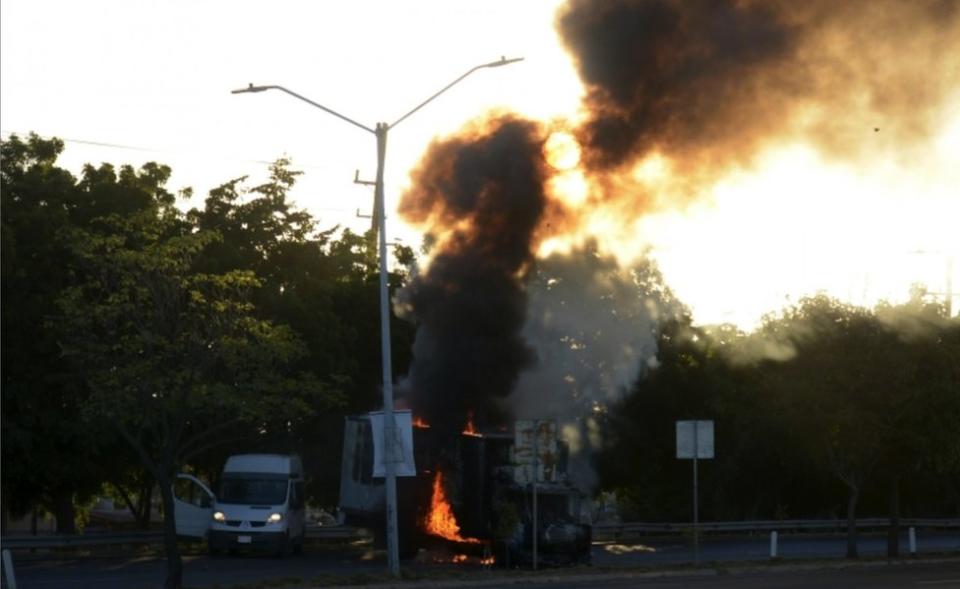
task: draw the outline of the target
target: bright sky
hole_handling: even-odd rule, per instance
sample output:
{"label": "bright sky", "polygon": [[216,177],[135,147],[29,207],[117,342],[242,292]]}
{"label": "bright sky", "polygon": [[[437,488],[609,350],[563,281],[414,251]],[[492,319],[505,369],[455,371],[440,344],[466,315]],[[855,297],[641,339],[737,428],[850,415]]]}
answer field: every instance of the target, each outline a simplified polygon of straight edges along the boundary
{"label": "bright sky", "polygon": [[[372,190],[352,183],[355,170],[372,180],[376,166],[374,137],[280,91],[232,96],[229,91],[249,84],[278,84],[373,128],[377,121],[392,122],[473,66],[506,57],[525,57],[524,63],[476,72],[390,133],[386,171],[387,210],[396,203],[410,170],[433,137],[456,130],[463,122],[492,108],[504,106],[541,119],[576,110],[581,88],[571,64],[556,42],[552,24],[557,1],[522,2],[495,0],[473,3],[432,0],[271,1],[254,1],[5,0],[0,7],[2,82],[0,89],[0,118],[3,134],[34,132],[68,139],[62,165],[78,172],[84,162],[143,163],[154,159],[173,167],[172,189],[191,185],[200,197],[217,184],[245,173],[261,179],[269,162],[285,154],[305,173],[292,197],[326,225],[341,224],[363,229],[370,221],[355,218],[357,208],[369,214]],[[110,143],[139,149],[103,148],[70,140]]]}
{"label": "bright sky", "polygon": [[[173,167],[172,189],[193,186],[198,204],[210,188],[241,174],[263,179],[267,163],[285,154],[305,173],[292,196],[297,205],[310,210],[324,228],[338,224],[362,231],[370,222],[355,215],[370,212],[371,189],[353,184],[354,170],[371,180],[376,166],[374,137],[279,91],[231,96],[230,91],[250,83],[282,85],[373,128],[377,121],[391,122],[473,66],[505,57],[525,57],[525,62],[477,72],[390,132],[386,170],[388,218],[408,180],[408,173],[433,137],[451,132],[491,108],[504,107],[541,120],[576,114],[582,89],[568,57],[559,46],[552,23],[559,0],[462,2],[441,0],[259,1],[4,0],[0,7],[0,128],[4,136],[31,131],[68,140],[61,164],[77,173],[84,162],[140,165],[154,160]],[[934,171],[911,170],[892,162],[867,171],[832,167],[802,146],[783,146],[760,171],[723,180],[708,198],[689,210],[642,218],[610,250],[652,247],[668,281],[701,322],[731,321],[749,328],[763,314],[820,289],[855,303],[872,304],[882,297],[902,301],[911,282],[923,282],[942,294],[950,272],[960,284],[960,195],[960,108],[955,109],[933,147]],[[387,233],[417,247],[420,238],[393,214]]]}

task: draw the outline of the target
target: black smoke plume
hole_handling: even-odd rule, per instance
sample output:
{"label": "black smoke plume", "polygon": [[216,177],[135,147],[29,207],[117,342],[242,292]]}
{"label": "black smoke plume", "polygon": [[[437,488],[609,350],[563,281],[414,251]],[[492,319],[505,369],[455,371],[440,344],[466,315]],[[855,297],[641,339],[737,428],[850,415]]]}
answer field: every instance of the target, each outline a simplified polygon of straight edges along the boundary
{"label": "black smoke plume", "polygon": [[782,140],[801,140],[834,157],[875,156],[877,147],[903,151],[906,145],[929,136],[940,120],[938,109],[956,86],[960,72],[960,3],[953,0],[684,0],[572,0],[558,12],[556,27],[584,82],[586,121],[578,133],[590,171],[617,173],[644,156],[657,153],[670,158],[679,174],[697,176],[706,183],[733,166],[746,165],[765,147]]}
{"label": "black smoke plume", "polygon": [[428,268],[401,293],[401,306],[418,324],[412,368],[402,388],[416,415],[425,418],[438,435],[461,432],[471,411],[478,423],[490,425],[500,416],[499,400],[510,394],[521,371],[535,363],[535,353],[520,335],[525,322],[527,300],[523,286],[533,260],[532,237],[546,205],[541,129],[536,124],[513,117],[501,117],[444,141],[434,142],[413,178],[413,188],[401,199],[400,212],[409,221],[429,231],[435,243]]}

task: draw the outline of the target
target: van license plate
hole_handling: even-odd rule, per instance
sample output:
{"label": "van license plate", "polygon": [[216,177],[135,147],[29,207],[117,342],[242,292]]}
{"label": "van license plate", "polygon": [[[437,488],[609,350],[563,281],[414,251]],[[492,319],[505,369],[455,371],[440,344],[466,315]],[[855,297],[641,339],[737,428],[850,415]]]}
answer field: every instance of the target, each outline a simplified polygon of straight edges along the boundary
{"label": "van license plate", "polygon": [[244,536],[242,535],[237,537],[237,539],[238,543],[243,544],[250,544],[252,540],[251,536]]}

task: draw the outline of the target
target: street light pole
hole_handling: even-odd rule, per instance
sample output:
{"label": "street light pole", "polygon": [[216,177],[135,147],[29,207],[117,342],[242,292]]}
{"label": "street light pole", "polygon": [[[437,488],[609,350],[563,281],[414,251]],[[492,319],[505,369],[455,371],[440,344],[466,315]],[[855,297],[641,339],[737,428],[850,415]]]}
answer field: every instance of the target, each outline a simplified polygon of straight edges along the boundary
{"label": "street light pole", "polygon": [[379,251],[379,295],[381,328],[382,388],[384,419],[383,423],[386,525],[388,568],[391,575],[399,577],[399,547],[396,484],[396,468],[395,427],[393,397],[391,341],[387,263],[387,249],[385,223],[384,173],[387,135],[389,128],[386,123],[378,123],[376,127],[377,153],[377,167],[375,185],[374,210],[374,220],[378,221]]}
{"label": "street light pole", "polygon": [[260,92],[273,89],[282,91],[376,136],[377,164],[372,228],[379,233],[379,286],[381,335],[383,414],[384,461],[386,502],[387,555],[389,573],[395,577],[399,577],[399,548],[397,518],[396,469],[398,454],[394,444],[396,437],[394,416],[389,301],[385,220],[384,175],[387,135],[390,130],[471,74],[480,69],[498,67],[522,61],[523,58],[508,59],[502,56],[500,60],[478,65],[470,69],[396,120],[393,124],[379,123],[373,129],[290,90],[278,85],[258,86],[250,85],[246,88],[234,90],[233,94]]}

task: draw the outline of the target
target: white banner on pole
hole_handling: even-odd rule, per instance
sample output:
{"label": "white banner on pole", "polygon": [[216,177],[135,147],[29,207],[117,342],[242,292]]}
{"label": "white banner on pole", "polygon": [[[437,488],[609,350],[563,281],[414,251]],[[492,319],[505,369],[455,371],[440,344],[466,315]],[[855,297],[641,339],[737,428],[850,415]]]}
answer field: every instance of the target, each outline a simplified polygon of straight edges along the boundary
{"label": "white banner on pole", "polygon": [[[412,413],[408,410],[394,410],[395,436],[393,443],[394,455],[391,460],[396,463],[396,476],[403,476],[407,477],[416,476],[416,471],[413,452]],[[384,412],[369,412],[374,445],[374,454],[373,477],[385,477],[385,465],[383,433],[384,429]]]}

